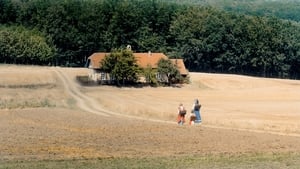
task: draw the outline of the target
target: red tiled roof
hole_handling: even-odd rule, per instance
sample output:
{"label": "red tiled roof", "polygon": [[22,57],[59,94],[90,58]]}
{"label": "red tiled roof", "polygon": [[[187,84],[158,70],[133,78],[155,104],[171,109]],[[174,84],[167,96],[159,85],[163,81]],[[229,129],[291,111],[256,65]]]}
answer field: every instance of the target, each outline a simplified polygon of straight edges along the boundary
{"label": "red tiled roof", "polygon": [[[153,53],[149,52],[147,53],[133,53],[137,61],[137,63],[140,67],[145,68],[147,68],[148,65],[152,67],[153,68],[157,68],[157,64],[160,59],[168,59],[168,57],[162,53]],[[95,53],[88,57],[89,61],[90,59],[89,68],[94,69],[100,69],[101,67],[101,62],[105,57],[106,56],[111,54],[109,53]],[[177,66],[179,70],[182,75],[187,75],[188,73],[188,72],[185,67],[183,60],[184,59],[170,59],[173,64],[177,65]]]}
{"label": "red tiled roof", "polygon": [[[157,68],[157,64],[159,60],[163,58],[164,59],[168,59],[168,57],[162,53],[152,53],[148,52],[150,53],[133,53],[137,61],[137,63],[140,67],[145,68],[149,65],[153,68]],[[90,56],[87,58],[91,61],[90,62],[89,68],[95,69],[99,69],[101,67],[100,62],[106,57],[104,56],[111,54],[109,53],[95,53]]]}
{"label": "red tiled roof", "polygon": [[173,64],[176,65],[179,70],[180,74],[183,75],[187,75],[188,74],[188,70],[187,70],[183,61],[183,59],[170,59]]}
{"label": "red tiled roof", "polygon": [[101,65],[100,66],[101,61],[106,57],[104,56],[111,54],[109,53],[93,53],[92,55],[88,57],[88,60],[90,60],[89,67],[89,68],[94,69],[100,69]]}
{"label": "red tiled roof", "polygon": [[157,64],[160,59],[168,59],[168,57],[162,53],[154,53],[148,52],[150,53],[136,53],[132,54],[136,57],[137,61],[137,63],[140,67],[145,68],[147,68],[148,65],[152,67],[153,68],[157,68]]}

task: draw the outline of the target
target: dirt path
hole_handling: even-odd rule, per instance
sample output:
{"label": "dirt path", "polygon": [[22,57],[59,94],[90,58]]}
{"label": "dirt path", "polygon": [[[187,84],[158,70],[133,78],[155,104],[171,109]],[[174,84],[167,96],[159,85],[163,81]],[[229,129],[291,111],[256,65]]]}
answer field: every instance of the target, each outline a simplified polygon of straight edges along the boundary
{"label": "dirt path", "polygon": [[[87,69],[41,67],[30,67],[12,66],[1,78],[0,83],[17,85],[26,83],[30,85],[51,84],[51,88],[11,88],[1,87],[1,99],[17,95],[19,101],[28,102],[28,98],[42,99],[47,98],[57,106],[51,107],[31,107],[12,109],[0,109],[0,160],[22,160],[39,159],[43,160],[62,159],[123,157],[144,157],[194,155],[219,154],[294,153],[300,153],[300,109],[299,105],[300,87],[300,81],[277,80],[230,75],[204,74],[199,73],[191,74],[192,83],[182,88],[118,88],[106,86],[83,87],[76,83],[75,75],[86,75]],[[199,97],[203,106],[203,124],[199,126],[191,126],[187,125],[179,126],[175,124],[176,108],[179,102],[183,102],[188,107],[194,97]],[[76,100],[76,106],[74,103],[68,104],[69,99]],[[0,70],[7,70],[7,67],[0,66]],[[71,104],[75,108],[69,108]]]}
{"label": "dirt path", "polygon": [[113,114],[113,113],[103,109],[94,99],[88,97],[81,92],[78,87],[76,83],[72,80],[68,76],[62,69],[63,68],[53,68],[59,78],[62,82],[67,92],[75,99],[78,106],[83,110],[88,112],[97,114],[103,116],[109,116]]}
{"label": "dirt path", "polygon": [[[92,97],[87,95],[80,91],[80,86],[63,70],[66,68],[52,68],[57,74],[60,79],[63,83],[64,87],[72,97],[76,100],[78,107],[85,111],[103,116],[115,116],[133,119],[145,120],[155,122],[165,123],[172,124],[177,124],[173,121],[163,120],[154,119],[152,118],[140,117],[127,114],[115,113],[117,112],[109,110],[103,107],[99,102],[99,101]],[[250,132],[259,133],[265,133],[285,136],[289,136],[300,137],[300,133],[291,132],[293,133],[289,132],[275,131],[262,129],[248,128],[240,126],[238,127],[224,126],[216,124],[207,124],[205,123],[200,126],[207,128],[233,130]],[[240,82],[231,82],[241,86],[239,88],[245,88],[245,85],[252,87],[256,85],[260,85],[260,83],[252,84],[240,84]],[[111,96],[114,101],[121,99],[119,95],[114,95],[116,96]],[[139,102],[137,100],[133,100],[133,105],[138,105]],[[215,86],[218,84],[210,84],[210,86]],[[133,98],[129,98],[131,97],[135,97],[131,95],[128,99],[129,100]],[[206,82],[209,84],[210,81],[207,80]],[[103,98],[104,97],[109,97],[104,94]],[[153,100],[153,97],[148,98]],[[109,95],[113,95],[110,92]],[[233,85],[230,84],[226,86]],[[142,104],[139,106],[143,106]],[[126,105],[127,103],[123,104]],[[219,92],[222,93],[222,91]],[[145,96],[148,97],[150,96]]]}
{"label": "dirt path", "polygon": [[79,90],[80,86],[72,79],[68,75],[64,70],[64,68],[60,68],[56,67],[53,69],[59,78],[62,82],[66,90],[74,100],[75,98],[76,102],[76,103],[78,107],[84,111],[95,114],[108,117],[111,116],[116,116],[133,119],[144,120],[149,120],[147,121],[166,123],[175,124],[175,122],[153,119],[148,119],[140,117],[123,114],[118,113],[105,109],[94,99],[86,95],[82,92]]}

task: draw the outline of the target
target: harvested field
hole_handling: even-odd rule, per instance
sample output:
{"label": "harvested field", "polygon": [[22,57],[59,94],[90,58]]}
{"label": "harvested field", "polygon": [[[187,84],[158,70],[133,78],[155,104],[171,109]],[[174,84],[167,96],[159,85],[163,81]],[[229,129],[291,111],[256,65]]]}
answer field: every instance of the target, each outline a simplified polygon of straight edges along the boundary
{"label": "harvested field", "polygon": [[300,136],[300,81],[290,80],[268,79],[234,75],[190,73],[192,83],[181,88],[170,88],[166,87],[156,88],[126,88],[96,87],[86,88],[85,93],[89,96],[96,99],[107,109],[116,112],[149,118],[160,119],[174,122],[178,104],[183,103],[189,111],[195,98],[199,99],[202,105],[203,126],[217,128],[222,128],[248,130],[261,133],[273,133],[283,135],[291,135]]}
{"label": "harvested field", "polygon": [[26,110],[15,110],[1,112],[1,138],[0,142],[1,148],[0,154],[1,158],[6,160],[21,159],[57,159],[90,158],[125,157],[169,156],[180,155],[213,154],[257,153],[278,152],[294,152],[300,151],[299,137],[285,137],[276,135],[232,130],[217,129],[199,126],[179,126],[148,121],[119,118],[103,117],[94,114],[75,111],[70,111],[63,109],[28,109]]}
{"label": "harvested field", "polygon": [[[86,69],[0,65],[0,72],[0,161],[31,160],[65,160],[69,159],[144,158],[192,156],[208,156],[251,154],[296,154],[300,153],[300,105],[300,81],[292,80],[268,79],[234,75],[191,73],[191,83],[180,88],[164,87],[152,88],[148,87],[140,88],[120,88],[105,86],[82,87],[75,82],[75,75],[86,75]],[[175,122],[177,105],[182,102],[189,111],[195,98],[199,98],[202,105],[203,124],[195,126],[178,126]]]}

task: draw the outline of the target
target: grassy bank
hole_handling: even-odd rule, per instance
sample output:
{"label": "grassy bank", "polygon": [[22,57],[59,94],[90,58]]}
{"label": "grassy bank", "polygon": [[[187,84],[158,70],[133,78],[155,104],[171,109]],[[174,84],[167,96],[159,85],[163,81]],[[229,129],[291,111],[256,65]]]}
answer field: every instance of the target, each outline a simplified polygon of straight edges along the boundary
{"label": "grassy bank", "polygon": [[9,109],[26,108],[31,108],[48,107],[55,107],[55,103],[51,103],[53,102],[46,98],[42,99],[38,99],[20,100],[16,99],[2,100],[0,98],[0,109]]}
{"label": "grassy bank", "polygon": [[119,168],[146,168],[162,168],[160,169],[169,168],[173,169],[178,168],[191,168],[189,169],[198,168],[196,169],[207,168],[223,169],[227,168],[229,169],[240,168],[247,168],[264,169],[275,168],[288,169],[299,168],[300,164],[300,154],[252,154],[250,155],[211,155],[205,156],[163,157],[156,157],[152,158],[148,157],[144,158],[113,158],[97,159],[65,160],[49,161],[51,160],[43,161],[4,161],[0,162],[0,169],[11,169],[9,168],[18,169],[41,169],[39,168],[48,169],[71,169],[102,168],[108,169]]}

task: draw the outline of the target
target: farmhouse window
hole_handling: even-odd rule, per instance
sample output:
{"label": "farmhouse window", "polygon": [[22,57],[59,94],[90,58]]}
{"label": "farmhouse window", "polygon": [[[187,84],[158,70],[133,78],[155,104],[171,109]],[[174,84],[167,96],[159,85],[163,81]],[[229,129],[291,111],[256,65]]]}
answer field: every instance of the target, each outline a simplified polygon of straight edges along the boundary
{"label": "farmhouse window", "polygon": [[106,74],[103,72],[101,72],[101,76],[100,74],[101,80],[106,80]]}

